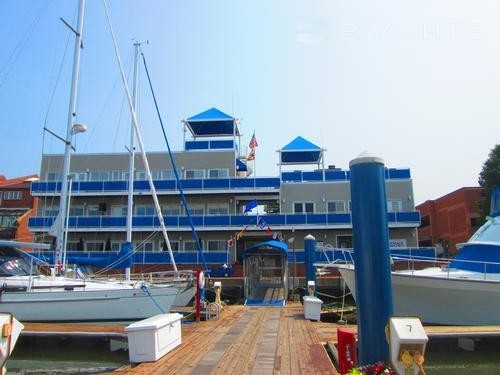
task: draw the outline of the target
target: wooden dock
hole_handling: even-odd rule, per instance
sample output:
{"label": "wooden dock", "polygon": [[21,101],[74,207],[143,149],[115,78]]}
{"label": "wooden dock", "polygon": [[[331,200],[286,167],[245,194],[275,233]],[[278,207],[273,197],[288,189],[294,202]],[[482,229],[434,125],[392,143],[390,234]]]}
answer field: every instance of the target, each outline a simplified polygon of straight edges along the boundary
{"label": "wooden dock", "polygon": [[143,363],[133,367],[127,366],[114,372],[113,375],[124,374],[234,374],[338,374],[335,369],[324,347],[327,334],[319,335],[317,330],[324,326],[331,326],[330,323],[313,322],[304,319],[302,306],[296,302],[283,308],[275,307],[257,307],[231,306],[225,309],[220,319],[182,326],[182,344],[157,362],[151,363]]}

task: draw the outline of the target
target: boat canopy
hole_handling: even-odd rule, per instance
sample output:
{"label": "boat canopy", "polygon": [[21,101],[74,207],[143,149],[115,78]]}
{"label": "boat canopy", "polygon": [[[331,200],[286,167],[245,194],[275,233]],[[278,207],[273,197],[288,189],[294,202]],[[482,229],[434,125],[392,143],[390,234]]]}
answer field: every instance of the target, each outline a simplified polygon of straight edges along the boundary
{"label": "boat canopy", "polygon": [[184,121],[194,138],[199,137],[230,136],[240,136],[238,125],[234,118],[224,113],[216,108],[212,108],[188,118]]}
{"label": "boat canopy", "polygon": [[280,164],[309,164],[318,163],[322,160],[323,154],[323,149],[300,136],[298,136],[291,142],[285,146],[279,151],[280,155]]}
{"label": "boat canopy", "polygon": [[244,255],[245,257],[253,255],[257,255],[260,253],[275,253],[284,254],[286,257],[288,253],[288,248],[287,244],[276,240],[270,240],[265,242],[258,244],[245,250]]}

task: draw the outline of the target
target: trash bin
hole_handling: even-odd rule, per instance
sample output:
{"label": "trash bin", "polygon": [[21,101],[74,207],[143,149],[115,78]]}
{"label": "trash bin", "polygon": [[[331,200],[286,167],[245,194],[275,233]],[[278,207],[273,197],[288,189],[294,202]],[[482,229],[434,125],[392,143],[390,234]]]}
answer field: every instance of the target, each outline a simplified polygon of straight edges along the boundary
{"label": "trash bin", "polygon": [[312,296],[304,296],[303,299],[304,313],[305,319],[314,320],[319,321],[321,317],[321,309],[323,302],[323,301],[316,297]]}

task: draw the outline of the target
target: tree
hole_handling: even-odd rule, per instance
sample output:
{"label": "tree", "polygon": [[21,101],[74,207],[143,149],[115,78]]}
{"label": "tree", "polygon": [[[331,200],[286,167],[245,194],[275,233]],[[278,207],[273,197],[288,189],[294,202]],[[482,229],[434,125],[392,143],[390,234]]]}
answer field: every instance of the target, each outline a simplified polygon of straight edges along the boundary
{"label": "tree", "polygon": [[484,163],[481,171],[479,175],[478,183],[484,190],[484,197],[481,209],[481,214],[484,219],[490,212],[490,201],[491,193],[496,187],[500,187],[500,144],[497,144],[490,152],[488,158]]}

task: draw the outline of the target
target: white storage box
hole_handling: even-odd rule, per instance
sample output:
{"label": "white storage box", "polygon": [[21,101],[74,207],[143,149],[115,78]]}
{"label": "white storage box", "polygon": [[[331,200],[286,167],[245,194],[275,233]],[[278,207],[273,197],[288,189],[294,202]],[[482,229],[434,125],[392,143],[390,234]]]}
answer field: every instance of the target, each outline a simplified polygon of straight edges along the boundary
{"label": "white storage box", "polygon": [[305,296],[303,297],[304,307],[304,313],[305,319],[314,320],[319,321],[321,317],[321,309],[323,302],[323,301],[316,297],[312,296]]}
{"label": "white storage box", "polygon": [[157,315],[131,324],[124,329],[128,333],[129,359],[131,363],[135,363],[156,361],[177,346],[181,344],[181,323],[182,315],[177,313]]}

